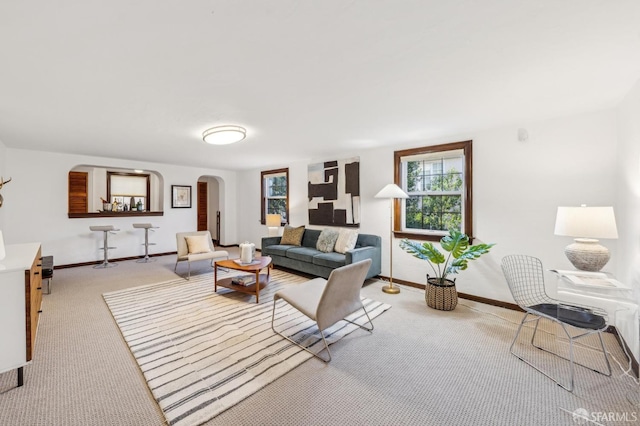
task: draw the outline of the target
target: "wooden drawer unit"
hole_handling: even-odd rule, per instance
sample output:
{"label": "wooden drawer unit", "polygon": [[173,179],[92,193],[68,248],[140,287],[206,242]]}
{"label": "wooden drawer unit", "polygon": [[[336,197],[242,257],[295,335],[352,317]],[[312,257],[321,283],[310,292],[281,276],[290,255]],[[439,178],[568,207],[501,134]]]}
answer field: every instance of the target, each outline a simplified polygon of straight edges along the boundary
{"label": "wooden drawer unit", "polygon": [[0,353],[0,373],[14,369],[18,370],[18,386],[23,385],[23,367],[33,359],[37,329],[42,299],[42,277],[41,248],[39,243],[6,245],[6,257],[0,263],[0,339],[3,347]]}

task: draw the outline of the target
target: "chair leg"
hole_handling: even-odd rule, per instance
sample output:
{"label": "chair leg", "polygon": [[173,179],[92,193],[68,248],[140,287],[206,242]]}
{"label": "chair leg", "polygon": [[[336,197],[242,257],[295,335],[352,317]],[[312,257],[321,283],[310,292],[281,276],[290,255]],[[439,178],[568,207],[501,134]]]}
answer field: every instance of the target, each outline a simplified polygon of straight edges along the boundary
{"label": "chair leg", "polygon": [[513,340],[510,346],[510,352],[515,356],[521,359],[519,356],[514,353],[513,348],[514,345],[521,331],[526,319],[527,318],[529,314],[527,313],[525,313],[517,331],[516,335],[515,335]]}
{"label": "chair leg", "polygon": [[275,329],[274,323],[275,315],[275,311],[277,299],[275,297],[272,312],[271,327],[274,332],[287,340],[297,346],[323,361],[323,362],[328,363],[331,361],[332,357],[327,343],[323,332],[319,329],[326,350],[328,354],[327,360],[319,355],[322,351],[322,350],[316,354],[307,348],[301,345],[289,337],[280,332]]}
{"label": "chair leg", "polygon": [[371,332],[374,330],[374,326],[370,318],[366,309],[365,309],[363,305],[362,308],[364,312],[367,317],[369,323],[371,327],[370,328],[366,327],[363,325],[358,324],[352,321],[345,319],[343,320],[345,321],[355,325],[366,331]]}
{"label": "chair leg", "polygon": [[540,349],[542,349],[536,345],[535,344],[534,342],[537,331],[539,325],[540,317],[537,317],[535,326],[534,331],[532,335],[531,342],[532,345]]}

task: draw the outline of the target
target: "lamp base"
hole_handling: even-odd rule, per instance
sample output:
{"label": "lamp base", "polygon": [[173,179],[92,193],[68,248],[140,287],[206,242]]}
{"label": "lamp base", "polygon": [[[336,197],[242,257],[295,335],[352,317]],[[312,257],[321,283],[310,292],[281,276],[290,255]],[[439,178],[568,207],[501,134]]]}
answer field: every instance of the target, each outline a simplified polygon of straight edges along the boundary
{"label": "lamp base", "polygon": [[565,254],[576,269],[585,271],[596,272],[601,270],[606,264],[610,258],[609,250],[605,247],[599,244],[597,239],[577,238],[574,243],[568,245],[565,249]]}
{"label": "lamp base", "polygon": [[390,284],[382,287],[382,291],[388,294],[396,294],[400,293],[400,291],[399,287],[391,285],[393,284],[391,282]]}

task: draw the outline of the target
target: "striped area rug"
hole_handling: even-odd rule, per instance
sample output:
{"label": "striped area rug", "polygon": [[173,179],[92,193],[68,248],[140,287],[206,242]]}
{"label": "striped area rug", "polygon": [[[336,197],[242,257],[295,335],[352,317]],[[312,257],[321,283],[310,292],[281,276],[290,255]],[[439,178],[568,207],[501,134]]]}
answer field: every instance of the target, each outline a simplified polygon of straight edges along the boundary
{"label": "striped area rug", "polygon": [[[270,325],[274,293],[280,289],[301,283],[307,279],[283,271],[273,270],[270,283],[260,294],[260,304],[255,304],[255,297],[223,289],[213,292],[213,274],[194,276],[188,281],[181,279],[104,294],[104,298],[169,425],[199,425],[241,401],[313,356],[274,333]],[[304,331],[295,337],[313,351],[320,351],[324,347],[314,322],[280,300],[276,313],[276,323],[299,324],[294,328]],[[329,343],[337,341],[359,327],[342,321],[324,333]],[[367,299],[362,300],[372,319],[389,309],[390,305]],[[366,317],[361,311],[348,318],[360,324],[366,324]],[[235,271],[231,271],[224,276],[236,275]]]}

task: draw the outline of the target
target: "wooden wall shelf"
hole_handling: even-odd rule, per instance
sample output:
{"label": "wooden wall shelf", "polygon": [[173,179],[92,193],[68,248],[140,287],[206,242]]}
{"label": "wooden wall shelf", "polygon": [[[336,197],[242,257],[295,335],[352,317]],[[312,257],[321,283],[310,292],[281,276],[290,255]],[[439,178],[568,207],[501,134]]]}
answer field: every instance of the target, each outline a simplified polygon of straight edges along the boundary
{"label": "wooden wall shelf", "polygon": [[144,211],[140,212],[138,211],[116,212],[110,212],[105,212],[79,213],[68,213],[68,218],[90,218],[113,217],[132,217],[155,216],[163,216],[163,211]]}

